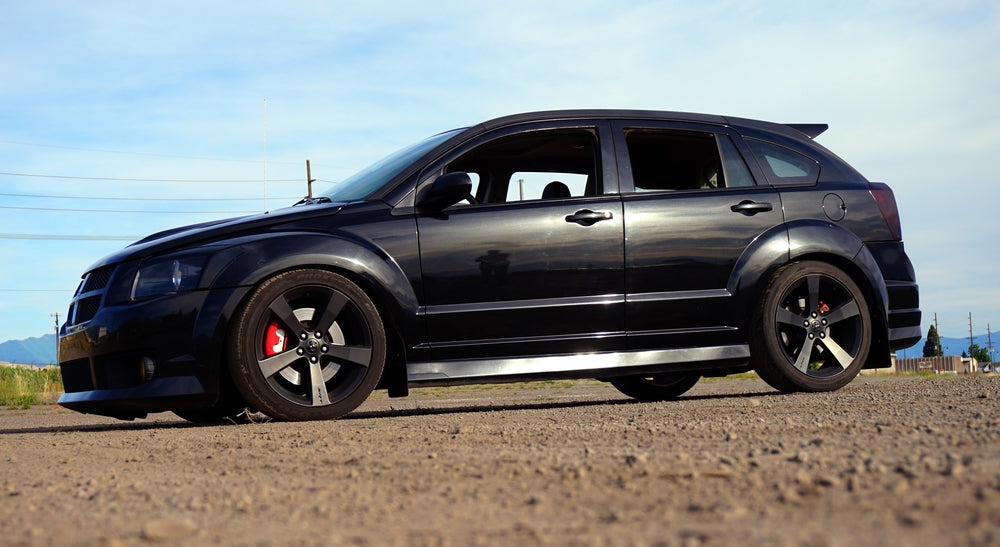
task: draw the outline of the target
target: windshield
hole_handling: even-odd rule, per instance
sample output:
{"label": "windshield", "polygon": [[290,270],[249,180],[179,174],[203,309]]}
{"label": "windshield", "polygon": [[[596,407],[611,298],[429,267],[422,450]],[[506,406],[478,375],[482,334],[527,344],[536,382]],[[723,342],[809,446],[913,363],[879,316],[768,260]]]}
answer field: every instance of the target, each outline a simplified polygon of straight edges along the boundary
{"label": "windshield", "polygon": [[339,183],[335,183],[320,195],[336,202],[343,202],[363,200],[379,190],[414,162],[439,144],[463,130],[457,129],[439,134],[399,150],[387,156]]}

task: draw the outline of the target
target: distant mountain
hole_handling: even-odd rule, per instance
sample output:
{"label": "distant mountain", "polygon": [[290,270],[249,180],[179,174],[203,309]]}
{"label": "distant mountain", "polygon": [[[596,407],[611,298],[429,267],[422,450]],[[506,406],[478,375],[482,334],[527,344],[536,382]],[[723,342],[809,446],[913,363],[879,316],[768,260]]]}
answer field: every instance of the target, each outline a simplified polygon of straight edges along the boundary
{"label": "distant mountain", "polygon": [[41,366],[57,363],[55,334],[48,335],[20,340],[13,340],[0,343],[0,362],[6,362],[22,364],[31,364]]}

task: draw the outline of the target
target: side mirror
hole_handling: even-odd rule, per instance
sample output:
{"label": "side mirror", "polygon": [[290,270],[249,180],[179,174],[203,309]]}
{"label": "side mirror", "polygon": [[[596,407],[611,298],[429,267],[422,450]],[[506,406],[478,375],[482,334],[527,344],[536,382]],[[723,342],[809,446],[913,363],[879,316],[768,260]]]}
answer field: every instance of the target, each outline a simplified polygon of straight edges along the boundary
{"label": "side mirror", "polygon": [[425,185],[418,197],[416,205],[419,210],[433,212],[440,211],[469,197],[472,189],[472,182],[470,176],[464,172],[452,172],[441,175],[429,185]]}

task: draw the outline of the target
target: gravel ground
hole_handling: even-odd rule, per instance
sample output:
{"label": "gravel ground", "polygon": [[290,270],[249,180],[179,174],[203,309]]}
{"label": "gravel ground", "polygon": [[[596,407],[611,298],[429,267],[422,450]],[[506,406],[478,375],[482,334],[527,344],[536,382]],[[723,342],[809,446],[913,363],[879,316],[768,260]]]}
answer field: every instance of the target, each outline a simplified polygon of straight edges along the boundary
{"label": "gravel ground", "polygon": [[379,392],[347,418],[332,422],[194,426],[165,413],[133,423],[77,414],[49,405],[0,413],[0,545],[260,544],[457,545],[498,544],[673,545],[1000,545],[1000,377],[863,377],[835,393],[782,395],[755,379],[704,380],[679,401],[646,404],[629,401],[607,385],[594,381],[415,390],[409,399],[389,399]]}

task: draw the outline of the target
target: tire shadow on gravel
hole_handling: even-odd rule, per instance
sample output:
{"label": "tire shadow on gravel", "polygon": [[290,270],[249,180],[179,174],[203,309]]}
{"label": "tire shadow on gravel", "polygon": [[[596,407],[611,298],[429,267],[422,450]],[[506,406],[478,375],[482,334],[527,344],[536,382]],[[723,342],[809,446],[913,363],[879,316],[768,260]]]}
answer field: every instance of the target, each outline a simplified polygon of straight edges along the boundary
{"label": "tire shadow on gravel", "polygon": [[178,417],[176,422],[159,421],[149,422],[131,422],[58,426],[53,426],[29,428],[14,428],[8,429],[0,428],[0,436],[22,434],[43,434],[77,432],[135,431],[173,429],[199,427],[222,424],[197,424],[184,421]]}
{"label": "tire shadow on gravel", "polygon": [[403,417],[468,413],[485,413],[501,411],[536,410],[589,407],[596,406],[670,404],[687,401],[752,398],[771,396],[780,396],[785,394],[775,391],[765,392],[712,394],[683,396],[669,401],[646,402],[630,399],[575,400],[552,401],[496,404],[464,405],[441,407],[423,407],[400,409],[360,411],[353,412],[339,419],[344,420]]}
{"label": "tire shadow on gravel", "polygon": [[[356,411],[337,419],[341,421],[398,418],[407,417],[458,414],[480,414],[502,411],[535,410],[608,406],[665,404],[673,404],[688,401],[734,399],[782,396],[786,394],[775,391],[758,392],[687,395],[670,401],[646,402],[630,399],[578,399],[551,401],[505,403],[498,404],[485,401],[481,404],[468,404],[449,406],[419,406],[415,408],[403,408],[399,409]],[[0,437],[7,435],[67,433],[72,432],[91,432],[134,431],[180,429],[239,425],[252,426],[257,423],[276,423],[266,417],[246,423],[208,423],[200,424],[185,421],[178,417],[175,422],[159,419],[152,421],[127,421],[109,423],[11,428],[0,428]]]}

